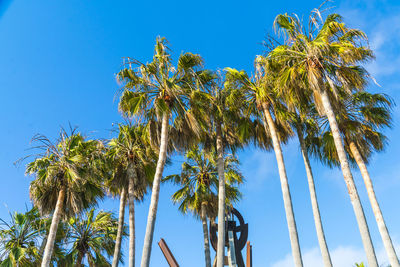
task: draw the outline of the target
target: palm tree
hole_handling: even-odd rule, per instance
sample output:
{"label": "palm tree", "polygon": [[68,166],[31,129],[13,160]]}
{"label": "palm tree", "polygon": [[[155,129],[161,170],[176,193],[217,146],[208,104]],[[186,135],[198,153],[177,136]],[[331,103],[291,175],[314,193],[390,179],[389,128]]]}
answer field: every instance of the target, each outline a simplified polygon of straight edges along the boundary
{"label": "palm tree", "polygon": [[62,217],[67,218],[72,216],[91,206],[96,205],[96,199],[103,196],[97,165],[103,146],[101,142],[94,140],[86,140],[81,134],[73,132],[69,135],[63,130],[61,130],[59,139],[55,145],[46,137],[42,135],[35,136],[33,140],[40,145],[36,146],[44,152],[37,154],[35,159],[27,165],[26,173],[36,175],[35,180],[31,182],[30,189],[30,196],[34,203],[42,215],[47,215],[52,214],[52,220],[44,252],[42,263],[42,267],[46,267],[50,265],[54,247],[54,243],[56,238],[57,228]]}
{"label": "palm tree", "polygon": [[324,265],[328,267],[332,267],[332,263],[325,236],[322,223],[315,185],[308,150],[313,149],[319,150],[318,144],[320,144],[318,136],[320,129],[318,122],[320,117],[318,115],[312,103],[312,97],[307,90],[302,90],[302,88],[298,88],[298,90],[292,90],[290,94],[282,94],[281,97],[290,110],[295,115],[291,123],[294,130],[297,134],[306,171],[307,179],[310,195],[315,226],[319,245]]}
{"label": "palm tree", "polygon": [[28,212],[24,214],[15,212],[15,213],[11,215],[11,220],[9,223],[2,219],[0,219],[1,223],[0,228],[0,266],[4,267],[7,266],[37,266],[37,262],[40,260],[40,256],[38,247],[40,238],[40,230],[35,227],[35,217],[30,215]]}
{"label": "palm tree", "polygon": [[124,222],[124,214],[126,197],[128,197],[129,207],[129,266],[135,266],[135,200],[142,200],[146,192],[154,173],[156,156],[146,137],[146,129],[142,124],[135,125],[119,125],[118,137],[111,140],[109,144],[108,158],[110,159],[111,171],[111,178],[107,183],[108,187],[113,194],[120,194],[120,207],[119,214],[118,231],[114,254],[113,266],[118,266]]}
{"label": "palm tree", "polygon": [[[181,187],[178,191],[173,194],[172,199],[174,203],[179,204],[179,210],[186,215],[189,211],[196,217],[201,219],[203,228],[204,244],[205,262],[206,267],[211,267],[211,262],[209,241],[207,219],[214,220],[218,212],[218,199],[217,197],[219,185],[218,178],[218,171],[216,165],[217,157],[215,152],[207,152],[196,147],[186,152],[186,161],[182,165],[182,171],[180,175],[168,175],[163,181],[171,181]],[[225,203],[229,205],[239,199],[240,193],[235,185],[243,183],[243,176],[239,171],[237,166],[239,163],[235,156],[226,156],[224,162],[226,198]]]}
{"label": "palm tree", "polygon": [[178,66],[174,67],[172,63],[172,59],[167,46],[167,42],[165,38],[157,38],[155,47],[155,51],[152,62],[144,64],[137,60],[128,58],[125,68],[120,71],[117,76],[118,81],[124,83],[123,90],[119,104],[119,109],[125,114],[129,116],[137,115],[141,114],[148,121],[161,121],[161,132],[159,146],[159,153],[156,170],[153,181],[152,193],[147,223],[141,263],[141,267],[148,267],[149,265],[157,209],[159,196],[160,184],[167,156],[167,148],[169,140],[169,122],[172,118],[173,122],[179,121],[179,129],[192,129],[196,133],[199,129],[195,120],[189,109],[188,91],[192,89],[195,80],[199,81],[198,76],[201,72],[202,58],[198,55],[190,53],[185,53],[180,56],[178,60]]}
{"label": "palm tree", "polygon": [[221,74],[215,75],[211,73],[207,73],[203,78],[205,86],[201,88],[203,90],[196,90],[192,96],[192,110],[198,120],[203,122],[206,128],[202,131],[201,142],[206,150],[214,150],[217,154],[217,168],[219,180],[218,193],[218,232],[217,255],[217,267],[223,266],[225,239],[225,203],[226,197],[224,159],[226,151],[233,151],[244,146],[247,141],[243,132],[248,132],[250,125],[248,120],[243,116],[243,112],[245,105],[244,96],[237,88],[226,86],[225,79]]}
{"label": "palm tree", "polygon": [[[255,62],[256,68],[256,73],[254,77],[250,77],[243,71],[227,68],[228,74],[228,81],[245,92],[247,100],[254,115],[261,118],[264,123],[265,131],[271,138],[277,161],[285,209],[294,262],[297,267],[303,266],[296,224],[293,209],[286,170],[281,146],[281,142],[285,142],[292,133],[290,127],[287,122],[293,119],[293,117],[284,104],[277,96],[273,87],[273,72],[267,73],[261,64],[260,57],[257,57]],[[275,118],[274,121],[273,114]]]}
{"label": "palm tree", "polygon": [[[111,266],[107,258],[111,256],[113,253],[118,226],[117,219],[112,216],[112,213],[101,211],[96,214],[95,213],[93,208],[86,212],[85,216],[78,216],[70,218],[67,222],[68,232],[66,244],[67,246],[71,245],[71,248],[66,258],[67,263],[74,266],[82,266],[84,259],[87,258],[88,266]],[[125,231],[123,231],[122,235],[127,235]],[[122,261],[121,257],[119,257],[118,261]]]}
{"label": "palm tree", "polygon": [[[386,136],[379,132],[380,128],[391,126],[391,118],[390,111],[392,103],[391,99],[387,96],[382,94],[372,94],[364,91],[348,96],[339,90],[339,98],[331,98],[337,108],[339,116],[338,121],[339,128],[343,137],[346,151],[351,161],[358,165],[364,181],[380,234],[382,238],[387,255],[392,266],[400,266],[386,225],[374,191],[372,182],[366,165],[374,150],[379,151],[383,150],[387,140]],[[327,144],[325,150],[321,153],[324,158],[330,160],[332,165],[338,165],[338,159],[336,151],[332,151]],[[329,142],[329,135],[325,132],[324,139]]]}
{"label": "palm tree", "polygon": [[310,194],[311,201],[314,220],[315,225],[320,249],[323,261],[325,267],[332,267],[332,263],[326,240],[322,223],[319,206],[318,202],[317,195],[315,188],[314,178],[309,157],[308,146],[307,144],[313,140],[318,132],[319,128],[316,120],[314,115],[310,115],[306,117],[298,116],[296,121],[294,122],[294,126],[296,130],[305,167]]}
{"label": "palm tree", "polygon": [[350,92],[356,90],[362,90],[366,83],[367,72],[361,66],[357,65],[367,61],[373,57],[372,51],[365,45],[366,35],[360,30],[347,28],[338,14],[329,14],[320,26],[316,24],[320,15],[318,9],[311,16],[309,31],[305,33],[305,29],[297,16],[278,15],[274,21],[275,26],[286,34],[286,44],[276,47],[268,56],[268,60],[275,61],[282,67],[278,76],[279,88],[286,93],[299,88],[310,90],[314,95],[314,101],[319,112],[328,118],[343,174],[351,200],[370,267],[377,267],[378,265],[374,249],[363,210],[350,168],[333,107],[329,98],[329,91],[332,90],[332,94],[337,95],[335,88],[339,86]]}

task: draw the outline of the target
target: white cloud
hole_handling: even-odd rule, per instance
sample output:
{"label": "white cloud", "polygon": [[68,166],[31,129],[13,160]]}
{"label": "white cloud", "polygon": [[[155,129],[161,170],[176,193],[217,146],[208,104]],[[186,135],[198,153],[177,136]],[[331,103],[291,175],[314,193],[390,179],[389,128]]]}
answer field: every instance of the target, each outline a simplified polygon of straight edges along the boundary
{"label": "white cloud", "polygon": [[[351,246],[340,246],[330,251],[331,255],[333,266],[344,267],[349,267],[354,266],[355,263],[366,262],[365,254],[363,249]],[[323,266],[322,259],[319,248],[316,247],[303,252],[303,262],[305,267],[319,267]],[[273,267],[294,267],[293,260],[291,254],[287,254],[284,258],[276,262],[271,265]],[[382,248],[377,250],[377,256],[379,263],[383,266],[388,266],[388,261],[385,252],[383,248]],[[400,252],[400,247],[398,244],[395,249]]]}

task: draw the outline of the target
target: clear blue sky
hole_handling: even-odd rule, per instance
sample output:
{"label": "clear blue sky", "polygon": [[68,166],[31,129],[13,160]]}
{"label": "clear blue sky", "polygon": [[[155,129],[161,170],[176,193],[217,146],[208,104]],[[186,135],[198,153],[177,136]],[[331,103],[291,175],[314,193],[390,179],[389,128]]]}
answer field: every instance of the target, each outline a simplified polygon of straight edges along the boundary
{"label": "clear blue sky", "polygon": [[[166,36],[176,57],[183,51],[199,53],[205,58],[207,68],[233,67],[250,71],[254,57],[262,52],[261,42],[272,29],[273,18],[279,13],[294,12],[306,18],[310,10],[319,5],[321,1],[268,1],[262,0],[232,1],[49,1],[15,0],[9,2],[1,0],[0,16],[0,218],[8,218],[8,211],[23,211],[29,202],[29,177],[24,176],[24,166],[14,167],[13,162],[26,154],[30,139],[36,132],[55,137],[60,126],[77,125],[81,131],[92,137],[110,138],[111,123],[121,122],[114,96],[118,87],[114,75],[121,67],[121,57],[130,56],[144,61],[151,60],[156,35]],[[239,155],[247,182],[242,188],[244,196],[238,207],[249,225],[249,239],[253,245],[254,266],[291,266],[290,246],[275,158],[273,153],[249,149]],[[396,0],[344,0],[335,2],[333,11],[341,13],[350,25],[366,31],[378,59],[367,67],[382,87],[372,86],[370,90],[388,93],[400,104],[400,3]],[[328,243],[336,266],[347,266],[365,259],[356,223],[341,173],[321,166],[318,162],[313,162],[320,205]],[[189,216],[182,216],[171,203],[170,198],[175,189],[172,185],[162,185],[152,255],[151,266],[168,266],[157,245],[161,236],[165,239],[181,265],[197,267],[203,266],[202,229],[200,222]],[[389,131],[390,145],[385,152],[375,156],[371,162],[370,169],[379,201],[395,244],[399,249],[400,239],[400,186],[398,153],[400,149],[399,131],[400,112],[397,107],[394,112],[394,128]],[[303,164],[296,141],[292,141],[284,149],[301,246],[306,266],[316,267],[321,265]],[[358,170],[354,170],[355,176],[380,262],[387,262],[379,235]],[[136,263],[140,260],[149,202],[147,197],[136,209],[137,252]],[[106,200],[98,207],[107,210],[118,211],[118,200]],[[166,174],[179,171],[181,160],[173,159],[174,164],[166,170]],[[128,242],[123,245],[126,258]]]}

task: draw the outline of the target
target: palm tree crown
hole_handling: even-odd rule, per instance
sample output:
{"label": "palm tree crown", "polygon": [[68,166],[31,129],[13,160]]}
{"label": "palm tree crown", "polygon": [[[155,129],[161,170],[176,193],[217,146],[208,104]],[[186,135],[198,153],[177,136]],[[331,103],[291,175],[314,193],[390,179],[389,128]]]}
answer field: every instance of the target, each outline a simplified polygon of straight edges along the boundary
{"label": "palm tree crown", "polygon": [[[179,203],[179,210],[185,214],[190,212],[197,217],[201,216],[201,212],[202,204],[205,204],[207,217],[210,218],[216,218],[218,209],[217,205],[218,183],[217,156],[215,152],[207,152],[196,147],[188,151],[185,155],[187,160],[182,165],[182,172],[178,175],[168,175],[163,181],[170,181],[182,187],[177,192],[173,194],[172,199],[174,203]],[[243,183],[243,177],[237,166],[239,162],[235,156],[231,155],[225,158],[225,174],[226,184],[225,188],[226,192],[226,204],[230,205],[240,199],[241,194],[236,185]]]}
{"label": "palm tree crown", "polygon": [[[66,243],[67,245],[71,245],[71,249],[66,257],[66,261],[75,266],[82,266],[83,261],[86,259],[90,266],[111,266],[108,259],[113,253],[117,231],[117,220],[113,217],[111,213],[100,211],[96,215],[93,208],[86,212],[85,216],[79,216],[70,218],[67,222],[68,228],[68,233]],[[126,235],[125,230],[123,235]],[[120,259],[122,261],[121,256]]]}

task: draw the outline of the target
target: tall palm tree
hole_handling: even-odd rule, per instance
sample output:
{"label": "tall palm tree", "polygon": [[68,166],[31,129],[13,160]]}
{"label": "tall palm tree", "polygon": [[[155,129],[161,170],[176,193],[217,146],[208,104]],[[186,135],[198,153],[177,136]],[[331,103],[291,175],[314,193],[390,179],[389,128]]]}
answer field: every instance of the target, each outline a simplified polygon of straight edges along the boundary
{"label": "tall palm tree", "polygon": [[[362,175],[382,240],[391,265],[394,266],[399,266],[398,258],[395,251],[381,210],[374,191],[373,184],[368,171],[367,166],[368,161],[374,151],[382,151],[385,146],[387,138],[380,131],[381,128],[391,126],[391,118],[390,111],[392,103],[391,99],[387,96],[382,94],[372,94],[364,91],[355,93],[349,97],[339,90],[339,98],[331,98],[337,108],[338,115],[338,125],[343,137],[346,151],[351,161],[358,165]],[[333,165],[338,165],[338,157],[336,151],[331,151],[330,146],[326,144],[326,148],[322,152],[323,157],[331,161]],[[329,135],[324,133],[325,140],[329,142]],[[330,129],[327,129],[328,134]]]}
{"label": "tall palm tree", "polygon": [[[111,266],[108,259],[113,253],[118,226],[117,219],[112,216],[112,213],[101,211],[96,214],[93,208],[86,212],[84,216],[79,215],[71,218],[67,221],[68,231],[66,246],[72,246],[66,258],[66,263],[75,266],[83,266],[84,259],[87,258],[88,266]],[[125,231],[121,235],[127,235]],[[118,261],[122,261],[121,257],[119,257]]]}
{"label": "tall palm tree", "polygon": [[125,200],[128,196],[129,208],[129,266],[135,266],[135,200],[142,200],[149,186],[154,175],[156,156],[146,136],[146,129],[142,124],[132,125],[119,125],[118,137],[111,140],[109,144],[108,158],[110,159],[111,171],[111,179],[106,183],[111,192],[115,194],[120,194],[120,207],[119,214],[118,231],[114,254],[113,266],[118,266],[118,261],[120,252],[122,236],[124,224],[124,218]]}
{"label": "tall palm tree", "polygon": [[24,214],[15,212],[15,213],[11,215],[11,219],[10,223],[0,218],[0,266],[4,267],[9,266],[36,266],[40,259],[39,249],[38,249],[40,238],[40,230],[35,227],[35,222],[36,218],[27,213]]}
{"label": "tall palm tree", "polygon": [[[339,14],[329,14],[320,26],[316,24],[320,15],[318,10],[311,15],[310,27],[307,33],[297,16],[290,16],[286,14],[277,16],[274,23],[276,27],[286,34],[286,44],[276,47],[268,56],[269,60],[278,62],[281,67],[279,78],[279,88],[287,92],[299,87],[309,90],[313,93],[316,106],[320,113],[328,118],[343,174],[354,210],[368,261],[370,267],[377,267],[378,265],[374,249],[365,216],[353,178],[338,125],[334,110],[328,95],[330,90],[337,96],[336,86],[343,87],[349,92],[363,89],[366,83],[367,72],[359,65],[373,58],[373,53],[365,44],[366,36],[362,31],[348,28],[342,21]],[[297,83],[301,86],[290,86]]]}
{"label": "tall palm tree", "polygon": [[[179,190],[173,194],[172,199],[174,203],[180,204],[179,209],[182,213],[186,214],[190,212],[196,217],[201,219],[203,228],[205,263],[206,267],[211,267],[211,262],[209,241],[207,219],[213,220],[217,216],[218,210],[218,200],[217,196],[219,186],[217,165],[217,157],[215,152],[207,152],[195,147],[185,153],[186,160],[182,165],[182,172],[178,175],[168,175],[163,181],[171,181],[180,186]],[[243,183],[243,177],[237,168],[239,163],[236,157],[232,156],[226,156],[224,162],[226,198],[225,202],[229,205],[239,199],[240,193],[235,185]]]}
{"label": "tall palm tree", "polygon": [[226,151],[233,151],[245,145],[242,134],[244,128],[249,128],[249,124],[247,120],[243,115],[243,110],[245,106],[244,97],[240,90],[234,87],[228,87],[224,77],[220,74],[216,75],[209,73],[202,78],[207,86],[202,87],[201,90],[196,90],[192,96],[192,109],[198,121],[202,121],[206,127],[202,132],[201,138],[201,142],[206,150],[214,150],[217,154],[217,168],[219,180],[218,193],[218,231],[217,254],[217,267],[223,266],[225,239],[225,203],[226,197],[224,159]]}
{"label": "tall palm tree", "polygon": [[150,63],[141,63],[137,60],[128,58],[125,68],[120,71],[117,76],[117,80],[124,84],[123,90],[119,104],[119,109],[124,113],[130,116],[142,114],[146,120],[161,121],[161,132],[159,146],[159,155],[156,170],[153,181],[152,193],[147,223],[141,263],[141,267],[148,267],[149,264],[159,196],[160,184],[167,156],[167,151],[169,131],[169,120],[180,121],[180,129],[193,129],[195,133],[199,130],[196,122],[193,116],[189,110],[189,104],[188,93],[198,79],[203,60],[200,56],[190,53],[184,53],[179,57],[177,67],[173,66],[172,59],[165,38],[157,38],[155,48],[153,59]]}
{"label": "tall palm tree", "polygon": [[52,214],[52,220],[44,252],[42,263],[42,267],[46,267],[50,266],[58,226],[62,217],[67,218],[72,216],[91,206],[96,205],[96,199],[103,196],[97,164],[103,148],[102,142],[94,140],[86,140],[81,134],[73,132],[69,135],[62,129],[59,138],[55,144],[43,135],[39,135],[33,138],[43,152],[36,155],[35,159],[27,165],[26,173],[30,175],[35,174],[35,180],[31,182],[30,189],[30,196],[34,203],[42,215],[47,215]]}
{"label": "tall palm tree", "polygon": [[303,266],[297,230],[286,170],[281,146],[281,142],[285,142],[292,133],[288,121],[292,119],[292,115],[287,109],[282,101],[278,98],[273,86],[273,72],[267,73],[260,62],[260,57],[257,57],[255,62],[256,68],[256,73],[254,77],[250,77],[243,71],[227,68],[230,83],[234,84],[240,88],[245,92],[248,102],[254,115],[261,118],[264,123],[265,131],[271,138],[277,162],[283,197],[285,210],[292,250],[295,266],[299,267]]}
{"label": "tall palm tree", "polygon": [[314,221],[319,245],[324,265],[327,267],[332,267],[332,263],[325,236],[315,187],[314,178],[308,152],[310,146],[318,150],[319,147],[315,148],[320,144],[318,136],[320,129],[318,122],[319,122],[319,117],[312,103],[312,96],[309,91],[308,91],[298,87],[297,90],[291,90],[292,95],[287,93],[280,95],[283,100],[290,110],[294,115],[294,117],[291,123],[293,128],[297,135],[306,171],[308,185],[309,189]]}
{"label": "tall palm tree", "polygon": [[308,146],[307,143],[314,139],[319,129],[317,122],[314,118],[314,116],[303,117],[302,119],[299,115],[298,120],[294,124],[297,134],[300,146],[300,148],[306,170],[307,180],[309,188],[313,214],[319,246],[320,248],[323,261],[325,267],[332,267],[332,263],[324,232],[317,196],[315,188],[314,178],[311,165],[309,158]]}

